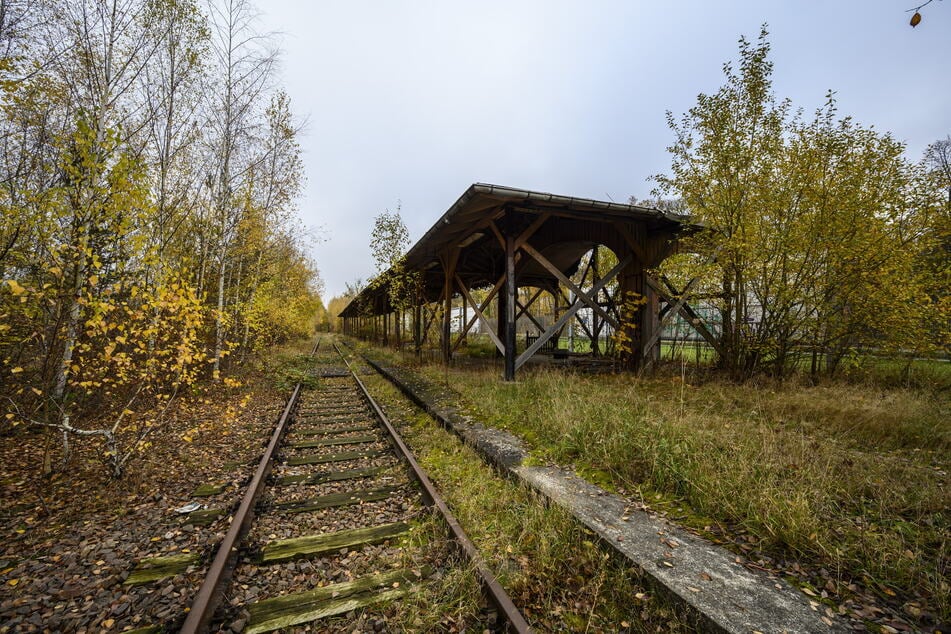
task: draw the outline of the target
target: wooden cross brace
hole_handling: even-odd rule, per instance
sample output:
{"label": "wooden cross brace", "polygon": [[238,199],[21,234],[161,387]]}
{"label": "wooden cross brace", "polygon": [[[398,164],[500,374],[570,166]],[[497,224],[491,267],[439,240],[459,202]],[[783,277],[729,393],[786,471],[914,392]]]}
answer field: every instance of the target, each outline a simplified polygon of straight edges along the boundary
{"label": "wooden cross brace", "polygon": [[[618,330],[619,324],[599,307],[596,302],[597,293],[617,276],[633,259],[633,255],[629,254],[620,261],[603,277],[596,282],[590,291],[586,293],[572,283],[559,271],[556,277],[567,284],[577,294],[574,302],[560,318],[551,326],[530,346],[516,359],[515,366],[517,370],[547,342],[555,333],[560,331],[563,327],[582,307],[586,305],[597,310]],[[538,259],[531,251],[536,251],[527,244],[522,247],[530,249],[529,254]],[[557,271],[546,258],[541,264],[547,268],[546,263]]]}

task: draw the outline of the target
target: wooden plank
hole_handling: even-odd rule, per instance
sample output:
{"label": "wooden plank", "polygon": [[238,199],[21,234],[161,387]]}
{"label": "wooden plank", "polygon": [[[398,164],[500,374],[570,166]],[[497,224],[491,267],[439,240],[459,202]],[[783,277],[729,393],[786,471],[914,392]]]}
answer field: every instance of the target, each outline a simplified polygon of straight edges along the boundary
{"label": "wooden plank", "polygon": [[377,475],[386,471],[389,467],[381,466],[376,467],[368,467],[356,469],[312,474],[304,474],[279,477],[275,482],[276,485],[281,486],[296,484],[303,484],[308,485],[319,484],[327,482],[342,481],[371,477]]}
{"label": "wooden plank", "polygon": [[306,536],[296,538],[272,541],[265,544],[262,550],[260,559],[261,563],[273,563],[293,560],[308,557],[312,557],[346,548],[352,549],[368,545],[381,543],[404,534],[410,530],[409,524],[402,522],[397,522],[380,525]]}
{"label": "wooden plank", "polygon": [[212,508],[193,511],[187,515],[187,523],[197,526],[209,526],[217,519],[225,514],[225,510]]}
{"label": "wooden plank", "polygon": [[328,446],[335,446],[357,444],[362,444],[380,441],[380,437],[376,435],[359,435],[357,436],[341,436],[316,440],[310,440],[297,442],[290,445],[293,448],[312,448]]}
{"label": "wooden plank", "polygon": [[248,627],[244,630],[245,634],[259,634],[306,623],[343,613],[379,602],[400,598],[413,590],[412,583],[431,574],[428,569],[416,572],[403,569],[361,577],[349,582],[329,585],[306,592],[280,596],[250,604],[248,608],[250,615]]}
{"label": "wooden plank", "polygon": [[347,412],[349,413],[326,416],[317,415],[315,416],[304,416],[299,413],[295,420],[302,422],[305,421],[313,421],[318,422],[323,425],[327,424],[342,423],[352,423],[366,420],[367,414],[362,412]]}
{"label": "wooden plank", "polygon": [[401,487],[395,486],[387,486],[378,488],[343,492],[325,495],[305,500],[275,504],[275,508],[293,513],[308,512],[328,508],[332,508],[382,500],[389,497]]}
{"label": "wooden plank", "polygon": [[362,451],[344,452],[331,454],[313,455],[289,458],[285,463],[290,466],[295,466],[330,463],[365,458],[371,458],[383,455],[387,452],[380,450],[366,450]]}
{"label": "wooden plank", "polygon": [[348,390],[342,394],[336,395],[327,391],[322,395],[327,398],[332,398],[337,399],[332,402],[320,402],[324,399],[317,400],[301,407],[301,411],[317,411],[347,406],[359,406],[364,404],[363,400],[359,398],[355,398],[351,390]]}
{"label": "wooden plank", "polygon": [[208,497],[220,494],[229,486],[229,483],[207,483],[199,486],[192,492],[192,496],[199,497]]}
{"label": "wooden plank", "polygon": [[318,410],[308,410],[300,412],[298,415],[308,418],[317,418],[350,415],[355,415],[365,411],[365,404],[350,406],[337,406],[325,408]]}
{"label": "wooden plank", "polygon": [[159,634],[163,631],[163,627],[159,625],[149,625],[147,626],[141,627],[131,630],[124,630],[121,634]]}
{"label": "wooden plank", "polygon": [[[337,397],[337,399],[333,403],[325,404],[320,403],[316,404],[302,406],[300,411],[307,413],[308,412],[321,411],[343,407],[352,407],[361,406],[365,404],[362,399],[346,399]],[[334,395],[326,391],[324,396],[333,397]],[[351,390],[347,390],[347,394],[351,394]]]}
{"label": "wooden plank", "polygon": [[123,583],[130,586],[142,585],[158,580],[174,576],[183,572],[190,566],[198,561],[199,556],[193,552],[170,556],[148,558],[141,560]]}
{"label": "wooden plank", "polygon": [[[306,436],[327,436],[340,433],[352,433],[370,431],[375,431],[378,427],[372,424],[364,424],[332,429],[320,427],[316,428],[304,428],[291,430],[291,434]],[[340,421],[343,422],[351,422],[349,421]]]}

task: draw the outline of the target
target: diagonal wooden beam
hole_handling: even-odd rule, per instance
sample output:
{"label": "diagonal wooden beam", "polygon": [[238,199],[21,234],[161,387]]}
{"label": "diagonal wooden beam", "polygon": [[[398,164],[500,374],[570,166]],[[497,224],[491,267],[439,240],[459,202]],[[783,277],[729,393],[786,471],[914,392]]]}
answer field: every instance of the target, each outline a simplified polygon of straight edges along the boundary
{"label": "diagonal wooden beam", "polygon": [[504,237],[495,222],[492,219],[488,224],[489,228],[495,236],[504,252],[506,242]]}
{"label": "diagonal wooden beam", "polygon": [[520,309],[516,314],[516,320],[524,314],[526,314],[529,309],[535,302],[539,297],[544,290],[543,288],[538,288],[534,294],[530,298],[528,302],[523,306],[521,303],[517,302],[517,308]]}
{"label": "diagonal wooden beam", "polygon": [[687,299],[687,295],[699,279],[699,277],[695,277],[689,281],[680,297],[674,301],[672,306],[659,320],[656,331],[642,347],[642,353],[645,357],[651,349],[656,345],[662,335],[663,328],[673,315],[680,314],[683,307],[686,303]]}
{"label": "diagonal wooden beam", "polygon": [[607,304],[608,308],[613,314],[616,319],[620,322],[621,318],[619,310],[616,301],[616,295],[612,296],[608,289],[604,288],[604,293],[607,299]]}
{"label": "diagonal wooden beam", "polygon": [[528,310],[528,306],[522,306],[521,302],[516,301],[516,307],[517,309],[516,322],[520,316],[524,315],[538,328],[540,332],[544,331],[545,329],[534,316]]}
{"label": "diagonal wooden beam", "polygon": [[[519,368],[547,342],[557,332],[586,304],[590,305],[591,299],[587,294],[581,292],[569,309],[530,346],[516,359],[515,368]],[[613,268],[607,275],[596,282],[590,292],[591,296],[596,296],[603,286],[615,278],[632,260],[632,256],[629,254]]]}
{"label": "diagonal wooden beam", "polygon": [[[480,308],[473,299],[464,284],[459,279],[459,287],[465,299],[473,310],[475,314],[475,318],[477,318],[481,321],[494,344],[504,355],[504,345],[492,328],[488,320],[483,313],[484,307],[488,305],[487,303],[502,285],[498,284],[484,305]],[[502,280],[504,283],[504,276]]]}
{"label": "diagonal wooden beam", "polygon": [[[693,278],[688,282],[680,296],[674,303],[672,308],[660,319],[655,332],[642,348],[642,355],[646,357],[648,353],[660,339],[665,322],[673,315],[680,313],[683,306],[686,302],[688,294],[695,284],[701,280],[699,276]],[[716,248],[712,254],[705,260],[704,265],[716,262],[721,247]]]}
{"label": "diagonal wooden beam", "polygon": [[[546,258],[527,242],[521,246],[525,251],[563,284],[572,290],[579,298],[584,297],[587,304],[616,330],[621,326],[610,314],[597,304],[596,297],[596,292],[592,294],[596,301],[591,301],[586,294]],[[624,261],[630,261],[630,254]]]}
{"label": "diagonal wooden beam", "polygon": [[424,309],[423,322],[423,327],[421,339],[421,343],[429,341],[429,333],[433,323],[435,322],[438,317],[438,308],[434,307],[432,303],[426,302],[428,303],[422,305]]}
{"label": "diagonal wooden beam", "polygon": [[[483,313],[504,283],[504,276],[499,279],[478,308],[479,311]],[[453,347],[453,352],[458,349],[465,337],[479,318],[478,313],[476,313],[467,322],[463,331],[457,339]],[[457,284],[461,287],[465,286],[460,277],[457,276]],[[470,303],[471,307],[475,309],[475,306]],[[484,323],[488,326],[487,322]]]}
{"label": "diagonal wooden beam", "polygon": [[[578,325],[582,328],[589,339],[593,339],[593,335],[585,322],[580,318],[578,318]],[[568,307],[572,304],[572,302],[562,289],[559,286],[558,291],[562,298],[565,302],[565,306]]]}
{"label": "diagonal wooden beam", "polygon": [[581,276],[579,280],[579,285],[583,287],[588,274],[592,267],[592,263],[594,260],[594,254],[592,249],[591,254],[593,256],[589,257]]}
{"label": "diagonal wooden beam", "polygon": [[537,231],[551,216],[551,212],[546,212],[540,216],[516,238],[514,246],[516,250],[520,249],[526,242],[530,238],[534,235]]}
{"label": "diagonal wooden beam", "polygon": [[[723,352],[722,347],[720,342],[706,326],[703,320],[693,309],[687,302],[681,306],[680,313],[701,336],[722,356]],[[676,301],[675,296],[684,294],[679,293],[672,283],[664,276],[662,277],[663,283],[669,288],[670,294],[659,284],[657,280],[650,276],[646,276],[646,280],[649,286],[663,299],[668,303],[668,310],[665,314],[670,314]]]}

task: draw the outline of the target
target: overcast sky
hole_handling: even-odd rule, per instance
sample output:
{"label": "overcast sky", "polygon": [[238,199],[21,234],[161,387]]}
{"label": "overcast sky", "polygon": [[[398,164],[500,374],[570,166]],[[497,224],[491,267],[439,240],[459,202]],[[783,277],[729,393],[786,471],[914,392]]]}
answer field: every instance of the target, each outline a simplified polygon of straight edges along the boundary
{"label": "overcast sky", "polygon": [[693,105],[699,92],[715,92],[723,82],[722,63],[736,58],[738,37],[756,40],[762,22],[770,27],[775,93],[810,112],[822,104],[827,90],[836,90],[840,112],[906,142],[909,157],[917,161],[928,143],[951,134],[951,1],[939,0],[922,9],[923,22],[912,30],[906,10],[925,0],[755,1],[532,1],[258,0],[262,30],[280,32],[283,84],[291,96],[293,110],[308,123],[301,137],[308,180],[299,211],[308,227],[321,227],[324,240],[312,249],[326,286],[325,301],[344,290],[346,282],[374,273],[368,243],[374,215],[401,202],[403,216],[414,243],[472,182],[483,182],[605,200],[649,196],[649,176],[669,170],[667,110],[679,116]]}

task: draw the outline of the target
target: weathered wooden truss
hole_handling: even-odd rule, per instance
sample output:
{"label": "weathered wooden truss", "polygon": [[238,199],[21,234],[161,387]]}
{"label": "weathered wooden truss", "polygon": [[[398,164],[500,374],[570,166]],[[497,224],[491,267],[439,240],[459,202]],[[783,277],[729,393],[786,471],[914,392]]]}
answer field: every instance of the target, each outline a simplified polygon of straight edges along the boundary
{"label": "weathered wooden truss", "polygon": [[[576,322],[596,344],[600,329],[607,325],[627,341],[623,359],[633,368],[657,358],[660,330],[659,302],[667,303],[666,315],[682,313],[690,320],[689,307],[672,287],[652,278],[649,271],[676,250],[680,235],[695,228],[680,218],[658,210],[631,205],[582,199],[474,183],[407,254],[404,269],[418,275],[414,296],[399,309],[394,304],[386,274],[356,297],[341,314],[345,333],[384,341],[405,340],[406,324],[411,324],[412,340],[417,350],[437,333],[444,360],[449,361],[477,321],[505,359],[505,379],[513,380],[516,370],[553,339],[584,308],[591,309],[592,323]],[[516,322],[525,316],[541,333],[520,355],[516,348]],[[530,311],[538,299],[546,292],[555,304],[555,316],[547,326]],[[610,248],[617,261],[607,272],[598,270],[597,248]],[[462,326],[453,338],[451,319],[454,298],[462,303]],[[636,296],[642,304],[634,319],[625,318],[624,300]],[[485,313],[494,300],[497,319],[494,328]],[[518,288],[532,288],[520,302]],[[485,292],[478,302],[472,293],[476,288]],[[571,280],[581,268],[580,284]]]}

